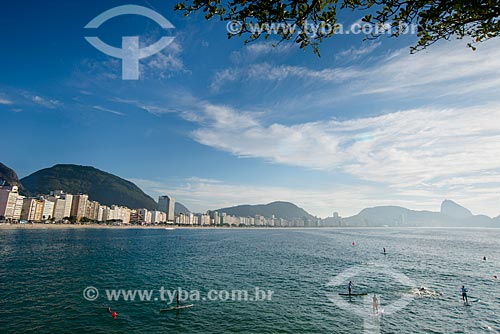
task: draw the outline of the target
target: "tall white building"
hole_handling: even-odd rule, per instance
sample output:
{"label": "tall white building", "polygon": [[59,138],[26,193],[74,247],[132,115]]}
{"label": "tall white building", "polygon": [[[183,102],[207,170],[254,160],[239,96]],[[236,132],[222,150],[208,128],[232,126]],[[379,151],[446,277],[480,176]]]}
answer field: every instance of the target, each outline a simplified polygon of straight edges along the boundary
{"label": "tall white building", "polygon": [[100,205],[99,210],[97,221],[102,221],[104,222],[110,220],[109,215],[110,217],[110,209],[108,206]]}
{"label": "tall white building", "polygon": [[74,216],[78,222],[85,216],[87,206],[88,196],[89,195],[81,194],[79,195],[74,195],[72,199],[71,212],[71,216]]}
{"label": "tall white building", "polygon": [[54,209],[54,213],[53,217],[57,220],[61,220],[66,217],[71,217],[71,208],[73,199],[73,195],[64,193],[62,190],[57,190],[52,192],[51,190],[49,199],[55,203]]}
{"label": "tall white building", "polygon": [[22,211],[23,203],[25,197],[23,196],[18,196],[16,199],[16,203],[14,209],[12,219],[16,220],[20,220]]}
{"label": "tall white building", "polygon": [[57,221],[62,220],[65,216],[64,217],[64,212],[66,204],[66,200],[61,198],[54,198],[55,202],[54,208],[54,212],[53,216]]}
{"label": "tall white building", "polygon": [[131,212],[130,208],[113,205],[109,211],[109,216],[107,220],[121,220],[123,224],[129,224],[130,222],[130,216]]}
{"label": "tall white building", "polygon": [[69,194],[64,194],[60,196],[65,200],[65,205],[64,209],[63,218],[65,217],[69,217],[71,216],[71,212],[73,197],[73,195]]}
{"label": "tall white building", "polygon": [[[50,192],[50,196],[54,197],[54,202],[56,202],[56,208],[54,208],[54,216],[57,220],[61,220],[65,217],[70,217],[71,215],[71,206],[73,203],[73,195],[67,194],[63,192],[65,191],[59,190],[55,190]],[[61,201],[58,205],[57,200],[57,199],[61,199]],[[57,216],[55,212],[57,209],[58,211]],[[64,207],[62,206],[63,204],[64,202]]]}
{"label": "tall white building", "polygon": [[96,220],[98,219],[100,203],[96,201],[92,201],[88,200],[87,203],[85,214],[85,218],[86,217],[92,220]]}
{"label": "tall white building", "polygon": [[210,225],[211,220],[209,215],[207,214],[199,214],[198,217],[198,224],[203,226]]}
{"label": "tall white building", "polygon": [[2,216],[6,219],[14,219],[14,213],[20,210],[18,207],[16,211],[16,205],[20,196],[18,192],[18,187],[16,186],[9,187],[4,186],[0,188],[0,216]]}
{"label": "tall white building", "polygon": [[169,196],[160,196],[159,199],[158,207],[159,211],[163,211],[166,212],[168,221],[174,221],[175,219],[175,200],[173,197]]}
{"label": "tall white building", "polygon": [[139,222],[150,223],[152,222],[152,216],[151,211],[148,210],[143,208],[144,209],[138,209],[138,220]]}
{"label": "tall white building", "polygon": [[42,216],[42,220],[48,220],[52,218],[54,213],[54,204],[56,204],[48,199],[43,199],[43,205]]}
{"label": "tall white building", "polygon": [[21,213],[21,219],[31,221],[41,221],[42,219],[44,208],[44,200],[42,200],[35,198],[24,198],[23,203],[23,205]]}

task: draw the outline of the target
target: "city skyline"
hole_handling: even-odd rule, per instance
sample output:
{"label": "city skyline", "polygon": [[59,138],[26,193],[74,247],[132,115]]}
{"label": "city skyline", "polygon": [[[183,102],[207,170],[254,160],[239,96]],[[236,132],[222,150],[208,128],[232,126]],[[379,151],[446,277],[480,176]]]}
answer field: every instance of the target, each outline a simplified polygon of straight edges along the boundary
{"label": "city skyline", "polygon": [[[104,11],[123,3],[119,1],[75,3],[43,3],[27,1],[5,4],[6,17],[0,23],[4,44],[9,46],[0,57],[0,119],[6,140],[0,144],[3,162],[23,176],[58,163],[90,165],[132,181],[152,197],[169,194],[195,212],[241,204],[260,204],[279,200],[292,202],[317,216],[326,217],[337,211],[343,216],[354,215],[363,208],[384,205],[398,205],[418,210],[435,210],[445,198],[453,199],[478,213],[495,217],[500,214],[500,161],[496,153],[500,151],[499,98],[496,92],[500,82],[500,50],[498,40],[485,41],[474,53],[460,41],[436,43],[430,50],[411,55],[408,48],[416,43],[416,37],[411,35],[393,39],[383,36],[374,41],[362,41],[363,36],[338,36],[323,43],[320,57],[284,42],[273,48],[270,41],[259,41],[246,45],[238,38],[227,39],[226,23],[205,21],[202,15],[185,16],[172,10],[173,4],[154,0],[131,2],[157,11],[176,27],[167,34],[149,19],[130,16],[112,19],[94,32],[104,41],[119,46],[122,36],[139,34],[144,45],[151,44],[165,34],[176,38],[163,52],[140,61],[141,78],[137,81],[121,81],[121,61],[103,54],[86,42],[84,25]],[[361,18],[352,14],[343,19],[346,26]],[[22,10],[29,3],[31,11]]]}
{"label": "city skyline", "polygon": [[[175,213],[175,199],[167,195],[159,196],[157,208],[153,210],[142,208],[132,208],[118,204],[104,205],[90,198],[88,194],[70,194],[60,190],[51,191],[50,194],[41,194],[37,196],[25,196],[20,194],[18,185],[6,185],[4,181],[0,186],[0,223],[20,225],[39,223],[46,224],[83,224],[130,225],[134,226],[141,225],[155,226],[166,224],[184,226],[207,226],[218,227],[222,226],[235,227],[249,226],[276,227],[321,227],[321,219],[298,217],[291,219],[285,219],[274,215],[266,216],[260,214],[242,216],[227,214],[226,212],[208,211],[204,213],[186,212]],[[338,217],[327,226],[340,226],[342,218]]]}

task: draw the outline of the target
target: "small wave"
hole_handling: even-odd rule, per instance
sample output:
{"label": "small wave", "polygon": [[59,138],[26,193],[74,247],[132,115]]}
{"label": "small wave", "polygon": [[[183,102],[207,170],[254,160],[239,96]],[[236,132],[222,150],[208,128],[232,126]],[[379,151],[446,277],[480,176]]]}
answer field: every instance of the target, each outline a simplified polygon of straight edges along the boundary
{"label": "small wave", "polygon": [[439,292],[425,287],[421,287],[419,288],[414,288],[409,292],[412,294],[417,296],[426,297],[437,297],[442,296],[442,293]]}

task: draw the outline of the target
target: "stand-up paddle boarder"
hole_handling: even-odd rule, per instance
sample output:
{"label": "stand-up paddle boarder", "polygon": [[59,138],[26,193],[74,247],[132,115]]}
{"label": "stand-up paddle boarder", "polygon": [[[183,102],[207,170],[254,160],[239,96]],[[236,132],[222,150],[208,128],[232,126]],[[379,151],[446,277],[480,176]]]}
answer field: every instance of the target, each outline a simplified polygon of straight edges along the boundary
{"label": "stand-up paddle boarder", "polygon": [[468,304],[467,290],[463,284],[461,290],[462,298],[465,304]]}
{"label": "stand-up paddle boarder", "polygon": [[376,315],[377,314],[379,310],[378,309],[379,303],[378,299],[374,293],[373,298],[373,311]]}

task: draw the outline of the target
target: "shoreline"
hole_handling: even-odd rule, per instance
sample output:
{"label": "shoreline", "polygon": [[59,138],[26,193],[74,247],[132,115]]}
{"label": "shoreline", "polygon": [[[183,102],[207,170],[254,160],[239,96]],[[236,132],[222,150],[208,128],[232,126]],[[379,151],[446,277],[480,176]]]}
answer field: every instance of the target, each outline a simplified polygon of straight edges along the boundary
{"label": "shoreline", "polygon": [[178,229],[225,229],[229,229],[233,230],[238,229],[277,229],[281,230],[286,229],[324,229],[328,227],[270,227],[260,226],[252,227],[254,226],[242,227],[231,227],[225,226],[221,227],[213,226],[179,226],[175,225],[149,226],[133,225],[119,226],[92,224],[85,225],[75,224],[45,224],[41,223],[29,224],[12,224],[4,223],[0,225],[0,230],[32,229],[165,229],[169,230]]}
{"label": "shoreline", "polygon": [[133,225],[119,226],[92,224],[85,225],[75,224],[45,224],[41,223],[27,224],[20,224],[0,223],[0,230],[34,230],[51,229],[55,230],[66,229],[156,229],[165,229],[170,230],[181,229],[204,230],[332,230],[355,229],[371,229],[375,230],[392,229],[461,229],[489,229],[498,230],[498,227],[463,227],[459,226],[441,227],[434,227],[430,226],[426,227],[370,227],[356,226],[350,227],[346,226],[338,227],[291,227],[253,226],[237,227],[221,226],[187,226],[165,225],[160,226],[156,225],[150,226]]}

